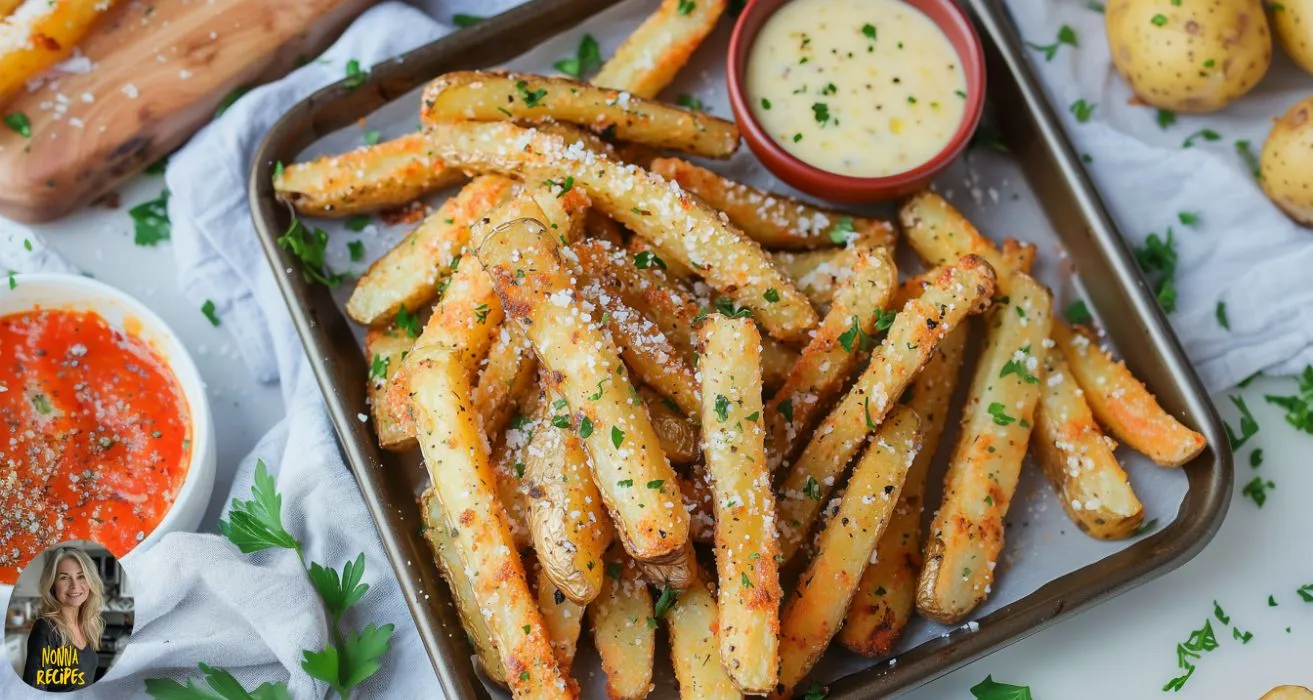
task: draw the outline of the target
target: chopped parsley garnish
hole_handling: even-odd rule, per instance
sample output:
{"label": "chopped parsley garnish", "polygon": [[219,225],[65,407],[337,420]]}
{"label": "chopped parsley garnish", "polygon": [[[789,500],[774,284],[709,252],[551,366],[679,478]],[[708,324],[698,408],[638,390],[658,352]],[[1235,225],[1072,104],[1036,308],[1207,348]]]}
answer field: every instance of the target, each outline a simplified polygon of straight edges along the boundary
{"label": "chopped parsley garnish", "polygon": [[1027,362],[1030,358],[1030,352],[1031,346],[1027,345],[1019,350],[1019,354],[1023,355],[1023,359],[1019,360],[1015,356],[1007,361],[1000,372],[999,378],[1003,378],[1010,374],[1015,374],[1028,384],[1037,384],[1039,381],[1037,377],[1030,372],[1027,366]]}
{"label": "chopped parsley garnish", "polygon": [[1275,484],[1269,480],[1265,480],[1261,477],[1256,476],[1242,488],[1242,495],[1251,499],[1260,509],[1265,504],[1267,497],[1267,491],[1275,488]]}
{"label": "chopped parsley garnish", "polygon": [[1182,675],[1171,679],[1162,689],[1165,692],[1170,690],[1176,692],[1185,686],[1195,669],[1192,659],[1199,659],[1203,653],[1216,649],[1219,645],[1211,625],[1211,620],[1207,620],[1202,628],[1192,631],[1185,643],[1178,643],[1176,650],[1179,668],[1186,672]]}
{"label": "chopped parsley garnish", "polygon": [[1157,273],[1154,285],[1156,297],[1164,312],[1170,314],[1176,310],[1176,289],[1174,283],[1177,261],[1173,229],[1168,227],[1165,241],[1154,232],[1149,235],[1143,248],[1135,249],[1136,259],[1142,269],[1148,274]]}
{"label": "chopped parsley garnish", "polygon": [[808,687],[806,691],[803,695],[803,700],[823,700],[826,698],[827,694],[826,688],[817,682],[812,682]]}
{"label": "chopped parsley garnish", "polygon": [[754,315],[748,307],[736,307],[731,299],[727,298],[720,298],[714,302],[714,306],[720,313],[729,318],[750,318]]}
{"label": "chopped parsley garnish", "polygon": [[676,104],[687,109],[700,112],[705,111],[705,105],[698,97],[686,93],[682,93],[677,97]]}
{"label": "chopped parsley garnish", "polygon": [[679,592],[668,585],[662,588],[660,595],[654,606],[653,612],[655,617],[659,618],[663,617],[677,601],[679,596]]}
{"label": "chopped parsley garnish", "polygon": [[761,98],[760,103],[763,109],[767,110],[771,110],[771,102],[765,98]]}
{"label": "chopped parsley garnish", "polygon": [[206,299],[201,308],[203,314],[213,326],[217,327],[221,325],[221,321],[216,312],[216,305],[212,300]]}
{"label": "chopped parsley garnish", "polygon": [[742,587],[747,588],[755,588],[748,576],[746,572],[741,572],[741,583]]}
{"label": "chopped parsley garnish", "polygon": [[1142,522],[1135,530],[1132,534],[1132,536],[1139,536],[1146,533],[1154,531],[1157,527],[1159,522],[1157,517],[1146,522]]}
{"label": "chopped parsley garnish", "polygon": [[594,426],[591,420],[586,416],[581,418],[579,429],[579,435],[581,439],[586,439],[592,435]]}
{"label": "chopped parsley garnish", "polygon": [[1060,28],[1057,35],[1057,39],[1054,43],[1046,45],[1040,45],[1026,41],[1027,46],[1044,54],[1046,61],[1051,61],[1054,57],[1059,49],[1063,45],[1068,45],[1074,47],[1078,47],[1078,40],[1074,29],[1068,25],[1063,24]]}
{"label": "chopped parsley garnish", "polygon": [[1173,111],[1164,109],[1157,109],[1156,114],[1156,120],[1157,124],[1161,129],[1165,130],[1175,124],[1177,120],[1176,114]]}
{"label": "chopped parsley garnish", "polygon": [[376,379],[383,380],[387,379],[391,358],[377,354],[375,354],[372,359],[370,369],[370,376]]}
{"label": "chopped parsley garnish", "polygon": [[1091,322],[1093,318],[1086,304],[1083,300],[1078,300],[1068,305],[1064,313],[1068,321],[1073,324],[1086,324]]}
{"label": "chopped parsley garnish", "polygon": [[24,112],[14,112],[6,115],[3,119],[4,124],[11,130],[25,138],[31,138],[31,128],[30,121]]}
{"label": "chopped parsley garnish", "polygon": [[487,317],[490,312],[489,306],[486,304],[480,304],[474,308],[474,312],[477,322],[482,323],[486,322]]}
{"label": "chopped parsley garnish", "polygon": [[606,563],[605,570],[605,575],[615,580],[619,580],[620,579],[623,568],[621,564],[616,562]]}
{"label": "chopped parsley garnish", "polygon": [[1260,158],[1252,150],[1250,141],[1246,140],[1237,140],[1234,145],[1237,154],[1243,159],[1256,179],[1262,179]]}
{"label": "chopped parsley garnish", "polygon": [[852,352],[859,349],[865,351],[869,350],[874,347],[874,340],[861,329],[858,318],[855,314],[852,318],[850,327],[844,333],[839,336],[839,343],[846,352]]}
{"label": "chopped parsley garnish", "polygon": [[857,234],[853,217],[848,216],[838,217],[838,219],[828,232],[829,237],[832,242],[841,245],[845,245],[855,238]]}
{"label": "chopped parsley garnish", "polygon": [[803,137],[801,133],[795,133],[792,138],[792,142],[796,143],[801,141]]}
{"label": "chopped parsley garnish", "polygon": [[52,413],[53,409],[47,397],[43,394],[36,394],[32,397],[31,401],[36,411],[44,416]]}
{"label": "chopped parsley garnish", "polygon": [[716,394],[714,405],[714,410],[718,418],[719,422],[723,423],[728,420],[728,413],[730,402],[728,398],[721,394]]}
{"label": "chopped parsley garnish", "polygon": [[1182,143],[1182,148],[1190,148],[1194,146],[1196,139],[1202,139],[1208,142],[1215,142],[1221,139],[1221,135],[1210,129],[1205,128],[1195,132],[1186,137]]}
{"label": "chopped parsley garnish", "polygon": [[381,138],[380,132],[376,130],[372,130],[365,132],[363,139],[364,143],[369,146],[376,145],[380,142]]}
{"label": "chopped parsley garnish", "polygon": [[667,267],[663,260],[655,253],[650,251],[640,251],[634,255],[634,266],[638,269],[646,269],[653,268],[665,270]]}
{"label": "chopped parsley garnish", "polygon": [[688,15],[696,9],[696,3],[691,0],[679,0],[677,6],[677,12],[681,15]]}
{"label": "chopped parsley garnish", "polygon": [[982,123],[976,130],[968,144],[968,150],[972,150],[978,147],[987,148],[1002,153],[1008,153],[1009,149],[1003,141],[1001,135],[996,128]]}
{"label": "chopped parsley garnish", "polygon": [[878,430],[878,425],[873,420],[869,408],[870,398],[868,395],[864,401],[864,414],[865,424],[868,430],[874,431]]}
{"label": "chopped parsley garnish", "polygon": [[589,34],[584,34],[576,51],[576,58],[558,60],[553,66],[560,72],[575,78],[580,78],[602,67],[603,63],[598,42]]}
{"label": "chopped parsley garnish", "polygon": [[1259,426],[1245,403],[1243,397],[1232,395],[1228,397],[1240,412],[1240,436],[1236,435],[1229,423],[1223,423],[1225,428],[1231,448],[1236,451],[1258,432]]}
{"label": "chopped parsley garnish", "polygon": [[463,28],[471,27],[483,21],[485,17],[469,14],[455,13],[452,18],[453,23],[458,27]]}
{"label": "chopped parsley garnish", "polygon": [[363,215],[355,215],[345,220],[345,227],[349,230],[355,232],[361,232],[370,224],[370,220],[369,216],[361,214]]}
{"label": "chopped parsley garnish", "polygon": [[1296,592],[1304,602],[1313,603],[1313,584],[1307,584],[1296,590]]}
{"label": "chopped parsley garnish", "polygon": [[1085,99],[1081,98],[1076,101],[1069,106],[1069,110],[1074,116],[1078,123],[1084,123],[1088,122],[1097,106],[1095,103],[1088,103]]}
{"label": "chopped parsley garnish", "polygon": [[345,73],[346,77],[344,82],[344,86],[349,89],[354,89],[364,84],[368,76],[368,72],[361,69],[359,61],[355,59],[351,59],[346,62]]}
{"label": "chopped parsley garnish", "polygon": [[875,321],[874,330],[878,332],[887,331],[893,324],[897,317],[898,311],[893,309],[887,310],[878,307],[875,311]]}
{"label": "chopped parsley garnish", "polygon": [[969,689],[973,697],[979,700],[1032,700],[1031,692],[1029,687],[996,682],[992,679],[992,675],[987,675],[986,679]]}
{"label": "chopped parsley garnish", "polygon": [[1298,380],[1299,396],[1279,396],[1265,395],[1265,400],[1269,403],[1285,409],[1285,419],[1292,426],[1304,432],[1313,434],[1313,385],[1313,366],[1307,366]]}
{"label": "chopped parsley garnish", "polygon": [[318,283],[333,287],[341,283],[345,275],[333,272],[326,264],[325,259],[328,236],[326,232],[318,228],[310,229],[294,218],[287,232],[278,238],[277,242],[279,246],[287,250],[297,259],[302,276],[307,283]]}
{"label": "chopped parsley garnish", "polygon": [[772,287],[767,289],[763,296],[766,301],[770,303],[776,303],[779,301],[780,297],[778,290]]}
{"label": "chopped parsley garnish", "polygon": [[995,423],[1001,426],[1007,426],[1015,422],[1016,419],[1006,414],[1005,406],[997,402],[992,402],[988,407],[987,411],[992,416]]}
{"label": "chopped parsley garnish", "polygon": [[[144,169],[143,172],[148,175],[163,175],[166,170],[169,158],[167,155]],[[280,161],[276,163],[274,174],[275,178],[281,176],[282,172],[282,165]]]}
{"label": "chopped parsley garnish", "polygon": [[829,112],[827,103],[814,103],[811,107],[815,121],[823,126],[832,120]]}
{"label": "chopped parsley garnish", "polygon": [[1225,330],[1230,331],[1229,321],[1227,315],[1227,310],[1225,302],[1219,301],[1216,305],[1215,315],[1220,326],[1224,328]]}
{"label": "chopped parsley garnish", "polygon": [[659,480],[651,480],[646,483],[646,488],[653,490],[661,490],[665,480],[657,479]]}
{"label": "chopped parsley garnish", "polygon": [[572,190],[574,185],[574,180],[573,176],[567,176],[564,180],[560,181],[549,179],[544,180],[544,184],[550,189],[559,188],[560,191],[556,194],[557,199],[564,197],[566,193]]}
{"label": "chopped parsley garnish", "polygon": [[347,244],[350,260],[353,262],[358,262],[363,260],[365,255],[365,248],[363,242],[359,241],[351,241]]}
{"label": "chopped parsley garnish", "polygon": [[1261,466],[1263,462],[1263,451],[1260,449],[1255,449],[1250,454],[1249,461],[1252,468],[1257,468]]}
{"label": "chopped parsley garnish", "polygon": [[1089,0],[1085,5],[1086,8],[1092,11],[1096,12],[1101,13],[1105,12],[1105,6],[1103,3],[1093,0]]}
{"label": "chopped parsley garnish", "polygon": [[1178,213],[1178,219],[1182,225],[1194,227],[1199,223],[1199,214],[1196,212],[1187,212],[1183,211]]}
{"label": "chopped parsley garnish", "polygon": [[1153,16],[1150,21],[1154,26],[1162,27],[1168,22],[1167,18],[1163,14],[1159,13]]}
{"label": "chopped parsley garnish", "polygon": [[612,426],[611,435],[611,440],[615,448],[619,448],[623,442],[625,435],[625,433],[617,427]]}
{"label": "chopped parsley garnish", "polygon": [[164,189],[158,198],[144,202],[132,208],[128,212],[133,221],[134,229],[134,243],[139,246],[155,246],[161,241],[171,239],[171,224],[167,209],[167,204],[170,194],[169,190]]}
{"label": "chopped parsley garnish", "polygon": [[820,485],[812,476],[808,475],[803,488],[804,495],[812,500],[820,501],[821,497]]}
{"label": "chopped parsley garnish", "polygon": [[863,25],[861,30],[863,35],[872,40],[877,39],[877,30],[875,26],[869,23]]}
{"label": "chopped parsley garnish", "polygon": [[395,321],[398,328],[405,331],[411,338],[418,338],[421,333],[422,328],[419,317],[403,306],[398,310]]}
{"label": "chopped parsley garnish", "polygon": [[783,417],[791,424],[793,421],[793,410],[791,398],[779,402],[778,410]]}
{"label": "chopped parsley garnish", "polygon": [[617,481],[617,485],[621,487],[626,488],[632,487],[634,483],[632,479],[621,480]]}
{"label": "chopped parsley garnish", "polygon": [[542,88],[530,91],[528,87],[527,81],[521,80],[516,82],[516,87],[519,91],[520,95],[526,106],[532,108],[538,106],[542,100],[546,97],[547,93],[546,89]]}

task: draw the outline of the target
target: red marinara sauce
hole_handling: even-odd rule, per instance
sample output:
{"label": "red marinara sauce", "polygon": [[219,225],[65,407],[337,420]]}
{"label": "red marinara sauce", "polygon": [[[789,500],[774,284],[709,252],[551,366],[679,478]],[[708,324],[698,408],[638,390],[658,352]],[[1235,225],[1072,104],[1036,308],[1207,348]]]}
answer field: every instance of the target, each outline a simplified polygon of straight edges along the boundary
{"label": "red marinara sauce", "polygon": [[15,583],[20,567],[50,545],[73,538],[99,541],[118,558],[124,556],[158,525],[182,488],[191,455],[191,422],[187,403],[179,383],[160,355],[139,337],[116,330],[94,311],[37,310],[0,316],[0,583]]}

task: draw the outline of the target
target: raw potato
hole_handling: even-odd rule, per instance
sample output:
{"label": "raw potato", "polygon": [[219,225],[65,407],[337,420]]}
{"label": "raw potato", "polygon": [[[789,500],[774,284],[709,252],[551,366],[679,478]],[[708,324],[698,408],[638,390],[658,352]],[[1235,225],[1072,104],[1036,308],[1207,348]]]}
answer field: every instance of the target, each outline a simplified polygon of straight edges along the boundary
{"label": "raw potato", "polygon": [[1277,206],[1298,223],[1313,227],[1313,96],[1294,105],[1273,127],[1263,148],[1260,164],[1261,174],[1260,183],[1265,193]]}
{"label": "raw potato", "polygon": [[1259,0],[1191,0],[1183,3],[1172,0],[1111,0],[1105,10],[1107,36],[1114,64],[1139,98],[1149,105],[1178,112],[1201,113],[1216,111],[1250,91],[1264,76],[1271,61],[1272,43],[1265,14]]}
{"label": "raw potato", "polygon": [[1274,688],[1259,699],[1261,700],[1313,700],[1313,691],[1301,686],[1283,685]]}
{"label": "raw potato", "polygon": [[1273,30],[1283,48],[1293,61],[1307,72],[1313,75],[1313,0],[1283,0],[1279,3],[1270,3]]}

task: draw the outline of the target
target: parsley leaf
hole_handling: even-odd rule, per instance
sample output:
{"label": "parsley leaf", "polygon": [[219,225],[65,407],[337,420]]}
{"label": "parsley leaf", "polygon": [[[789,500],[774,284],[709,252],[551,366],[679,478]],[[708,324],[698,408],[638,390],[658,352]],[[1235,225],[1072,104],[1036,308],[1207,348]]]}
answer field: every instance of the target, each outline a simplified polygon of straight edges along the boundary
{"label": "parsley leaf", "polygon": [[349,241],[347,245],[350,259],[353,262],[359,262],[363,260],[365,256],[365,249],[363,241]]}
{"label": "parsley leaf", "polygon": [[1174,279],[1178,260],[1176,250],[1173,230],[1169,227],[1164,241],[1155,232],[1149,235],[1143,248],[1136,249],[1135,253],[1137,261],[1142,269],[1151,276],[1156,277],[1154,284],[1156,297],[1164,312],[1170,314],[1176,310],[1176,290],[1174,284]]}
{"label": "parsley leaf", "polygon": [[317,228],[311,230],[304,226],[299,219],[294,218],[287,232],[277,239],[279,246],[289,251],[298,261],[302,275],[307,283],[319,283],[332,287],[341,283],[345,275],[333,272],[325,263],[328,235],[324,230]]}
{"label": "parsley leaf", "polygon": [[1215,142],[1221,139],[1221,135],[1210,129],[1205,128],[1195,132],[1186,137],[1182,143],[1182,148],[1192,148],[1195,144],[1195,140],[1201,138],[1205,141],[1210,142]]}
{"label": "parsley leaf", "polygon": [[460,28],[466,28],[471,27],[485,20],[485,17],[469,14],[457,13],[452,16],[453,23]]}
{"label": "parsley leaf", "polygon": [[1223,423],[1225,428],[1231,448],[1236,451],[1242,446],[1254,435],[1258,432],[1259,426],[1245,403],[1243,397],[1232,395],[1228,397],[1241,413],[1240,426],[1240,436],[1238,437],[1229,424]]}
{"label": "parsley leaf", "polygon": [[1215,314],[1219,325],[1229,332],[1230,330],[1229,321],[1227,315],[1227,311],[1225,302],[1219,301],[1216,306]]}
{"label": "parsley leaf", "polygon": [[1164,109],[1158,109],[1156,112],[1156,120],[1157,124],[1161,129],[1165,130],[1176,123],[1177,119],[1176,115],[1173,111]]}
{"label": "parsley leaf", "polygon": [[549,179],[544,180],[544,184],[549,188],[559,188],[560,191],[556,194],[556,198],[561,198],[573,188],[575,179],[571,176],[567,176],[564,180],[560,181]]}
{"label": "parsley leaf", "polygon": [[654,606],[653,612],[655,617],[659,618],[663,617],[670,608],[677,602],[679,595],[679,591],[667,585],[662,588],[660,595]]}
{"label": "parsley leaf", "polygon": [[1307,366],[1299,379],[1298,387],[1300,392],[1298,396],[1276,396],[1266,395],[1265,400],[1286,410],[1285,419],[1292,426],[1304,432],[1313,434],[1313,385],[1313,366]]}
{"label": "parsley leaf", "polygon": [[257,460],[256,470],[252,487],[252,500],[244,501],[233,499],[227,519],[218,521],[219,531],[245,554],[272,548],[301,549],[301,544],[285,530],[281,520],[281,496],[277,493],[273,479],[262,460]]}
{"label": "parsley leaf", "polygon": [[1252,150],[1250,141],[1246,140],[1237,140],[1234,145],[1237,154],[1242,158],[1256,179],[1262,179],[1260,158]]}
{"label": "parsley leaf", "polygon": [[1097,103],[1088,103],[1085,99],[1081,98],[1076,101],[1069,106],[1069,110],[1074,116],[1078,123],[1084,123],[1088,122],[1097,106]]}
{"label": "parsley leaf", "polygon": [[397,326],[408,334],[411,338],[418,338],[421,333],[422,327],[418,315],[410,312],[406,307],[402,306],[398,310],[395,320]]}
{"label": "parsley leaf", "polygon": [[340,576],[336,570],[324,567],[315,562],[311,563],[308,573],[311,580],[333,619],[335,624],[339,621],[343,613],[362,598],[369,588],[369,584],[361,583],[365,565],[363,551],[355,560],[346,563]]}
{"label": "parsley leaf", "polygon": [[624,441],[625,433],[617,427],[613,426],[611,433],[611,440],[614,447],[618,449]]}
{"label": "parsley leaf", "polygon": [[1013,685],[994,681],[991,674],[978,684],[970,688],[971,695],[978,700],[1032,700],[1031,692],[1028,686]]}
{"label": "parsley leaf", "polygon": [[594,427],[590,417],[584,416],[580,419],[579,434],[580,438],[586,439],[592,435]]}
{"label": "parsley leaf", "polygon": [[383,380],[387,379],[391,358],[375,354],[372,359],[370,370],[370,376],[376,379]]}
{"label": "parsley leaf", "polygon": [[221,321],[216,313],[216,307],[213,301],[207,298],[201,307],[201,311],[213,326],[217,327],[221,325]]}
{"label": "parsley leaf", "polygon": [[780,298],[778,290],[772,287],[767,289],[763,296],[766,301],[770,303],[774,303],[778,302]]}
{"label": "parsley leaf", "polygon": [[133,221],[134,229],[134,243],[139,246],[155,246],[161,241],[171,239],[171,224],[167,209],[167,203],[171,192],[165,188],[157,199],[147,201],[132,208],[128,212]]}
{"label": "parsley leaf", "polygon": [[519,91],[520,95],[526,106],[531,108],[539,106],[541,102],[547,95],[547,91],[544,87],[536,90],[529,90],[527,81],[523,80],[516,81],[516,87]]}
{"label": "parsley leaf", "polygon": [[853,217],[847,216],[843,216],[838,219],[834,225],[830,229],[828,233],[830,240],[835,243],[841,245],[845,245],[851,241],[856,237],[857,232],[855,228]]}
{"label": "parsley leaf", "polygon": [[1199,214],[1196,212],[1189,212],[1183,211],[1178,213],[1178,219],[1182,225],[1194,227],[1199,223]]}
{"label": "parsley leaf", "polygon": [[1313,603],[1313,584],[1307,584],[1300,587],[1296,592],[1304,602],[1308,602]]}
{"label": "parsley leaf", "polygon": [[778,410],[783,417],[791,424],[793,421],[793,410],[791,398],[779,402]]}
{"label": "parsley leaf", "polygon": [[368,75],[368,71],[363,71],[360,66],[359,61],[355,59],[351,59],[346,63],[345,72],[346,77],[344,82],[344,86],[349,89],[354,89],[364,84]]}
{"label": "parsley leaf", "polygon": [[598,42],[589,34],[585,34],[581,39],[574,58],[565,59],[555,62],[554,67],[560,72],[575,78],[581,78],[585,75],[601,68],[603,63]]}
{"label": "parsley leaf", "polygon": [[727,298],[720,298],[714,302],[714,305],[720,313],[729,318],[751,318],[753,315],[751,310],[747,307],[736,307],[731,299]]}
{"label": "parsley leaf", "polygon": [[1039,382],[1038,378],[1029,371],[1027,364],[1030,358],[1030,344],[1017,351],[1012,358],[1007,361],[999,374],[999,378],[1003,378],[1010,374],[1016,374],[1025,382],[1031,384],[1036,384]]}
{"label": "parsley leaf", "polygon": [[690,110],[700,112],[707,111],[704,103],[696,96],[684,93],[677,96],[676,104]]}
{"label": "parsley leaf", "polygon": [[692,0],[678,0],[677,9],[678,14],[686,16],[693,12],[696,8],[696,3]]}
{"label": "parsley leaf", "polygon": [[817,682],[812,682],[808,687],[806,691],[803,695],[803,700],[824,700],[828,694],[826,688]]}
{"label": "parsley leaf", "polygon": [[1091,322],[1093,318],[1084,300],[1078,300],[1068,305],[1064,313],[1066,319],[1073,324],[1086,324]]}
{"label": "parsley leaf", "polygon": [[730,402],[728,398],[721,394],[717,394],[715,398],[714,407],[715,412],[718,418],[719,422],[723,423],[727,421]]}
{"label": "parsley leaf", "polygon": [[11,130],[25,138],[31,138],[31,128],[30,121],[24,112],[14,112],[6,115],[3,119],[3,123]]}
{"label": "parsley leaf", "polygon": [[1243,487],[1241,492],[1243,496],[1250,498],[1260,509],[1265,504],[1267,496],[1267,491],[1275,488],[1275,484],[1269,480],[1265,480],[1261,477],[1256,476]]}
{"label": "parsley leaf", "polygon": [[820,484],[810,475],[808,475],[803,490],[804,495],[812,500],[820,501],[821,497]]}
{"label": "parsley leaf", "polygon": [[1004,405],[997,402],[992,402],[988,407],[987,411],[992,416],[995,423],[1001,426],[1008,426],[1017,420],[1013,417],[1007,415]]}
{"label": "parsley leaf", "polygon": [[634,255],[634,266],[638,269],[647,269],[652,268],[665,270],[667,267],[663,260],[655,253],[650,251],[640,251]]}
{"label": "parsley leaf", "polygon": [[828,103],[814,103],[811,107],[815,121],[823,126],[831,121],[831,116],[828,110]]}
{"label": "parsley leaf", "polygon": [[1073,28],[1065,24],[1060,27],[1055,43],[1045,45],[1041,45],[1029,42],[1025,42],[1027,46],[1044,54],[1046,62],[1052,60],[1061,46],[1066,45],[1074,47],[1078,47],[1078,42],[1076,34]]}
{"label": "parsley leaf", "polygon": [[172,679],[162,678],[149,678],[145,680],[145,689],[148,695],[157,700],[215,700],[219,698],[226,700],[288,700],[292,698],[285,682],[273,683],[266,682],[248,693],[228,671],[201,663],[197,665],[205,675],[205,681],[213,692],[199,686],[194,678],[187,678],[185,686]]}

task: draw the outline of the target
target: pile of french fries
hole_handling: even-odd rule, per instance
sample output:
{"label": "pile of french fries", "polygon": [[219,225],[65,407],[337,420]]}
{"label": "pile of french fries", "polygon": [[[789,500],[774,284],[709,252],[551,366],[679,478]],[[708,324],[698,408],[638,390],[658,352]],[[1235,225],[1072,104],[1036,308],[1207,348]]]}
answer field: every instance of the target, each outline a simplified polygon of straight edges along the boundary
{"label": "pile of french fries", "polygon": [[[724,120],[654,101],[723,13],[724,1],[665,1],[590,83],[526,74],[463,72],[437,77],[422,96],[422,132],[339,156],[286,166],[276,190],[304,216],[340,216],[397,204],[458,181],[462,187],[362,276],[345,308],[365,326],[373,421],[383,448],[421,451],[432,481],[422,501],[427,537],[484,672],[519,697],[573,697],[580,688],[569,671],[586,617],[613,698],[644,698],[652,687],[656,629],[665,625],[680,693],[685,698],[791,697],[833,640],[870,657],[889,654],[913,612],[947,624],[963,620],[988,597],[1004,542],[1004,522],[1027,452],[1032,453],[1072,520],[1094,538],[1128,538],[1142,521],[1143,508],[1114,454],[1113,436],[1165,466],[1181,466],[1205,449],[1203,437],[1178,423],[1090,332],[1055,320],[1050,292],[1028,275],[1035,248],[1009,240],[996,247],[938,195],[925,191],[902,204],[898,229],[927,267],[901,283],[895,264],[896,226],[750,188],[663,152],[722,159],[738,147],[738,128]],[[920,532],[927,477],[968,352],[977,356],[934,524]],[[402,329],[431,308],[418,338]]]}

